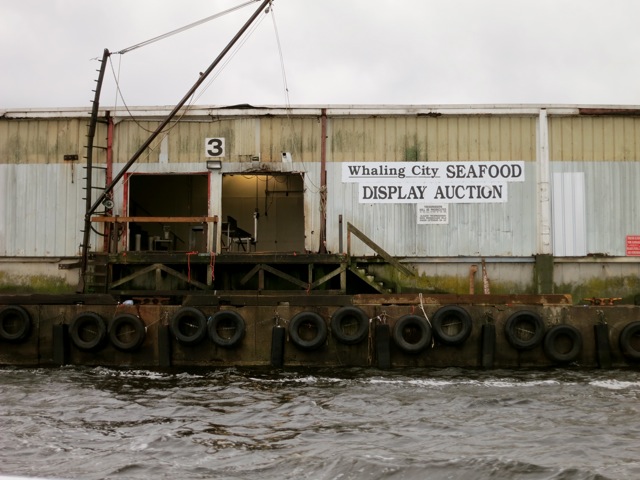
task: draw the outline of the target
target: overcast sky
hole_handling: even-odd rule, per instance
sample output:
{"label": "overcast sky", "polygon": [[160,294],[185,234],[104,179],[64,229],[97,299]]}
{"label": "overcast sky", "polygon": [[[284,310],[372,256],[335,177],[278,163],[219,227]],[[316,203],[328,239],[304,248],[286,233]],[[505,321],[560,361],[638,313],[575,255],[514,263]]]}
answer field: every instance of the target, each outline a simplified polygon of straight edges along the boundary
{"label": "overcast sky", "polygon": [[[272,13],[263,16],[255,31],[206,89],[198,92],[195,105],[228,105],[247,103],[254,105],[353,104],[539,104],[640,105],[640,0],[275,0]],[[0,108],[90,107],[100,56],[107,47],[112,53],[241,4],[247,0],[0,0]],[[172,105],[178,102],[260,3],[254,3],[233,13],[154,44],[120,55],[111,55],[101,106],[122,105],[123,100],[115,96],[116,77],[126,103],[132,106]],[[283,70],[288,87],[288,100],[284,90]],[[282,48],[278,50],[276,31]]]}

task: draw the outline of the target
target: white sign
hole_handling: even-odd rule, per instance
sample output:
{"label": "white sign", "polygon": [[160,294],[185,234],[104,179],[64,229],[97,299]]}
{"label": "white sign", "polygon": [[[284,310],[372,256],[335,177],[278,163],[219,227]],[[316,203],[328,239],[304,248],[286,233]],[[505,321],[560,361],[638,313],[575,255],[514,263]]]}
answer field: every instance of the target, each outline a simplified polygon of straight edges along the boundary
{"label": "white sign", "polygon": [[457,203],[504,203],[508,200],[507,189],[508,182],[524,182],[524,161],[513,161],[509,162],[388,162],[384,163],[364,162],[342,164],[342,182],[358,182],[359,203],[407,203],[434,204]]}
{"label": "white sign", "polygon": [[448,204],[440,205],[419,205],[417,207],[417,224],[449,224],[449,219]]}
{"label": "white sign", "polygon": [[212,158],[225,157],[225,138],[205,138],[205,157]]}
{"label": "white sign", "polygon": [[388,184],[397,183],[404,183],[408,181],[414,181],[418,183],[447,181],[480,183],[487,182],[515,181],[524,182],[524,161],[518,161],[486,162],[471,161],[467,162],[388,162],[382,163],[370,162],[342,163],[342,182],[371,183],[375,182]]}
{"label": "white sign", "polygon": [[506,183],[494,184],[458,184],[454,183],[448,184],[408,184],[404,185],[390,184],[362,184],[358,185],[360,203],[466,203],[503,203],[508,201]]}

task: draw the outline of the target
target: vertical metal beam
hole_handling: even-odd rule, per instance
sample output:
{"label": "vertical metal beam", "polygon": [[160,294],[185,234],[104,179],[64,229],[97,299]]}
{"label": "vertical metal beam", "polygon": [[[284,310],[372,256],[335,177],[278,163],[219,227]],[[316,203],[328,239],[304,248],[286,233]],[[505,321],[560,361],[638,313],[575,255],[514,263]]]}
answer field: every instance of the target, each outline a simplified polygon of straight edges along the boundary
{"label": "vertical metal beam", "polygon": [[341,213],[339,216],[339,253],[344,253],[343,246],[343,217]]}
{"label": "vertical metal beam", "polygon": [[537,133],[537,159],[536,163],[537,185],[537,254],[553,254],[552,243],[551,210],[550,173],[548,122],[547,112],[546,109],[541,109],[539,115]]}
{"label": "vertical metal beam", "polygon": [[327,130],[327,119],[326,110],[324,107],[321,111],[321,153],[320,178],[321,182],[320,195],[320,204],[321,212],[320,219],[321,223],[320,228],[320,240],[319,253],[326,253],[326,225],[327,227],[326,216],[327,187],[326,166],[326,152]]}
{"label": "vertical metal beam", "polygon": [[[106,159],[105,184],[111,183],[113,172],[113,151],[114,129],[115,129],[113,117],[111,116],[109,111],[106,112],[107,126],[107,136]],[[104,249],[107,253],[110,251],[112,228],[110,223],[104,223]],[[112,215],[112,210],[110,209],[106,209],[107,215]]]}

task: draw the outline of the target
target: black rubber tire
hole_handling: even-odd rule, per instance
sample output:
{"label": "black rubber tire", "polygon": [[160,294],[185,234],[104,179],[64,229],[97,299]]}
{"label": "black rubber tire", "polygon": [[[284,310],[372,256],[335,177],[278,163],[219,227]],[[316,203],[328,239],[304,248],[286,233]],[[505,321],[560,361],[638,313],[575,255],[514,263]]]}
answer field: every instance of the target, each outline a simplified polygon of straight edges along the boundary
{"label": "black rubber tire", "polygon": [[[582,336],[578,329],[571,325],[562,324],[554,326],[547,331],[544,338],[543,348],[546,356],[556,363],[568,363],[573,361],[579,356],[582,351],[583,343]],[[561,351],[558,347],[558,340],[563,337],[567,337],[571,344],[571,348],[567,351]]]}
{"label": "black rubber tire", "polygon": [[133,352],[139,349],[144,342],[146,335],[146,327],[143,321],[137,316],[130,314],[120,314],[113,319],[110,324],[108,333],[111,344],[119,350],[126,352]]}
{"label": "black rubber tire", "polygon": [[[367,314],[359,308],[350,306],[346,306],[335,311],[332,317],[330,324],[332,333],[338,342],[348,345],[352,345],[360,343],[367,337],[369,330],[369,319]],[[354,333],[349,333],[345,332],[343,324],[347,321],[353,321],[354,319],[356,323],[356,328]]]}
{"label": "black rubber tire", "polygon": [[[209,338],[218,346],[226,348],[232,348],[239,344],[244,336],[246,328],[244,319],[238,312],[231,310],[223,310],[214,314],[208,326]],[[233,335],[227,338],[219,334],[218,330],[221,328],[227,328],[227,325],[234,330]]]}
{"label": "black rubber tire", "polygon": [[92,312],[82,312],[75,317],[72,321],[69,330],[69,335],[73,344],[79,349],[85,351],[96,351],[102,348],[105,344],[107,336],[107,329],[105,321],[99,314]]}
{"label": "black rubber tire", "polygon": [[634,342],[632,338],[639,336],[640,338],[640,321],[635,321],[625,326],[621,332],[619,338],[619,343],[621,351],[626,358],[635,361],[640,361],[640,350],[636,348],[640,343],[639,341]]}
{"label": "black rubber tire", "polygon": [[207,335],[207,320],[203,312],[196,308],[192,307],[181,307],[170,320],[170,329],[173,336],[181,343],[185,345],[195,345],[201,342]]}
{"label": "black rubber tire", "polygon": [[[472,329],[472,320],[470,314],[464,309],[458,306],[451,305],[440,308],[434,315],[432,324],[434,333],[441,343],[445,345],[461,345],[467,340],[471,333]],[[448,331],[450,325],[451,319],[460,327],[457,333],[452,335]]]}
{"label": "black rubber tire", "polygon": [[[510,345],[517,350],[531,350],[538,346],[543,340],[545,331],[544,324],[540,316],[535,312],[526,310],[522,310],[514,313],[509,317],[505,325],[505,334]],[[533,327],[533,333],[527,338],[523,338],[522,332],[531,333],[531,327]],[[523,325],[528,325],[530,328],[523,328]]]}
{"label": "black rubber tire", "polygon": [[28,312],[23,308],[19,306],[7,306],[0,311],[0,338],[5,341],[11,343],[22,343],[28,338],[31,332],[32,324],[31,318]]}
{"label": "black rubber tire", "polygon": [[[321,316],[314,312],[300,312],[290,320],[288,327],[289,338],[299,349],[309,351],[315,350],[324,345],[327,339],[328,331],[327,324]],[[300,329],[306,325],[308,329],[316,329],[315,335],[310,339],[304,339],[300,334]]]}
{"label": "black rubber tire", "polygon": [[[396,344],[402,351],[409,353],[418,353],[426,349],[431,344],[432,336],[431,328],[428,322],[424,317],[417,315],[410,314],[401,317],[395,324],[393,328],[393,337]],[[418,340],[414,342],[407,339],[405,335],[407,328],[416,328],[419,332]]]}

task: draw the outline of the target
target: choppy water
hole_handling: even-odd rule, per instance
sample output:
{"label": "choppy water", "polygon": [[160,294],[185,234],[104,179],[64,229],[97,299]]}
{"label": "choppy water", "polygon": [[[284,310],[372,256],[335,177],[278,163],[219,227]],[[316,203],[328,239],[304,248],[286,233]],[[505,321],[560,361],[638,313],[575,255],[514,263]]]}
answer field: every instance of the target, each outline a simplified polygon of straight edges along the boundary
{"label": "choppy water", "polygon": [[600,479],[640,478],[640,371],[503,371],[479,372],[455,369],[386,371],[366,370],[227,370],[175,373],[68,367],[60,369],[0,369],[0,474],[69,479],[136,478],[325,479]]}

